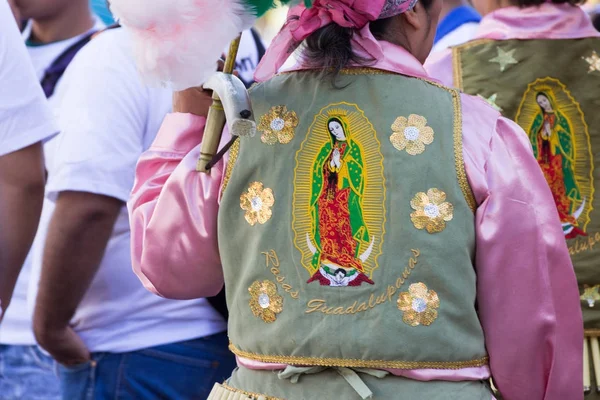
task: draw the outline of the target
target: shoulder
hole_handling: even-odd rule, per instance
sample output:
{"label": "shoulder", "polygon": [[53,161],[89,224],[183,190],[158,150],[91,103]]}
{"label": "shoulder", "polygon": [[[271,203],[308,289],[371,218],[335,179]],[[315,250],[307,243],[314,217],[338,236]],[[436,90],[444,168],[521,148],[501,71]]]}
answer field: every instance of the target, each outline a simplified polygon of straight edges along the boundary
{"label": "shoulder", "polygon": [[79,52],[75,58],[74,63],[98,66],[98,69],[107,67],[111,69],[118,69],[122,71],[129,69],[135,70],[135,62],[133,56],[133,50],[129,34],[123,28],[109,29],[102,31],[94,36],[92,40]]}
{"label": "shoulder", "polygon": [[452,86],[454,81],[453,76],[454,69],[453,66],[453,56],[452,49],[446,49],[432,53],[424,63],[424,66],[428,74],[433,78],[448,86]]}

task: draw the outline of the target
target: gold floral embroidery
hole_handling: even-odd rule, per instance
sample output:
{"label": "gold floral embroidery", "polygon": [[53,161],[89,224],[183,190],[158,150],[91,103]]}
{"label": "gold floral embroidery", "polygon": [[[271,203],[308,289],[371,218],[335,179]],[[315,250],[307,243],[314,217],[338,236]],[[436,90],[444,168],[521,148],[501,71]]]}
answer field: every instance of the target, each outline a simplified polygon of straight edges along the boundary
{"label": "gold floral embroidery", "polygon": [[248,290],[249,290],[251,298],[249,304],[254,316],[262,318],[264,322],[271,323],[275,321],[278,314],[282,312],[283,308],[283,298],[277,292],[277,288],[276,284],[268,280],[261,281],[255,281]]}
{"label": "gold floral embroidery", "polygon": [[430,233],[438,233],[444,230],[447,222],[453,220],[453,205],[446,201],[446,194],[438,189],[432,187],[427,193],[421,192],[417,193],[411,202],[411,207],[416,211],[411,214],[411,219],[414,225],[418,229],[426,229]]}
{"label": "gold floral embroidery", "polygon": [[401,292],[398,301],[398,308],[404,312],[403,320],[405,323],[414,327],[419,325],[430,326],[437,318],[438,314],[437,310],[440,306],[440,302],[437,293],[432,290],[428,290],[427,286],[420,282],[410,285],[408,292]]}
{"label": "gold floral embroidery", "polygon": [[262,142],[269,145],[273,145],[277,143],[286,144],[292,141],[295,135],[295,129],[299,122],[297,115],[294,111],[288,111],[286,106],[274,106],[268,113],[262,116],[259,124],[258,129],[262,134],[261,138]]}
{"label": "gold floral embroidery", "polygon": [[408,118],[402,116],[397,118],[391,128],[394,133],[391,135],[390,140],[394,147],[400,151],[405,150],[408,154],[413,155],[422,154],[425,150],[425,145],[431,144],[434,139],[434,132],[432,128],[427,125],[427,118],[415,114],[411,114]]}
{"label": "gold floral embroidery", "polygon": [[240,198],[240,205],[243,210],[246,211],[245,218],[250,225],[253,226],[258,222],[260,224],[264,224],[271,218],[272,214],[271,208],[275,203],[273,191],[268,188],[263,188],[263,184],[260,182],[253,182],[246,193],[242,194]]}
{"label": "gold floral embroidery", "polygon": [[597,53],[596,51],[593,51],[591,56],[587,57],[581,57],[589,64],[589,68],[588,73],[596,72],[600,72],[600,57]]}
{"label": "gold floral embroidery", "polygon": [[587,301],[588,305],[590,308],[594,307],[596,301],[600,300],[600,295],[599,293],[600,285],[588,286],[590,285],[584,285],[584,291],[580,298],[583,301]]}

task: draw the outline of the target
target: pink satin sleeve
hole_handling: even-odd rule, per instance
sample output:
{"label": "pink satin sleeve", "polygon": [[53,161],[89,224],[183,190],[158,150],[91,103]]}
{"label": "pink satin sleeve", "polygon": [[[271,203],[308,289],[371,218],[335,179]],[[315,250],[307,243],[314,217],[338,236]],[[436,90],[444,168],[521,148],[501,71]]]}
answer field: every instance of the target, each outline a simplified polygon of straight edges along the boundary
{"label": "pink satin sleeve", "polygon": [[218,294],[223,285],[223,277],[217,243],[217,219],[219,192],[223,175],[223,161],[217,164],[209,175],[195,172],[206,118],[186,114],[169,114],[165,119],[155,141],[149,150],[142,155],[136,169],[136,181],[129,204],[133,269],[147,289],[163,297],[175,299],[188,299],[208,297]]}
{"label": "pink satin sleeve", "polygon": [[489,111],[476,113],[469,109],[470,105],[482,109],[477,104],[479,100],[463,96],[467,101],[464,112],[464,151],[467,174],[479,205],[476,215],[476,259],[478,311],[485,334],[492,375],[505,400],[521,400],[540,399],[549,400],[582,399],[583,384],[582,357],[583,332],[578,290],[575,276],[552,195],[537,162],[533,156],[528,137],[517,124],[500,117],[491,132],[484,132],[486,114],[495,113],[490,107],[485,108]]}
{"label": "pink satin sleeve", "polygon": [[433,53],[429,56],[424,65],[424,67],[431,78],[434,78],[444,85],[450,87],[454,87],[453,66],[453,57],[451,49],[445,49],[445,50]]}

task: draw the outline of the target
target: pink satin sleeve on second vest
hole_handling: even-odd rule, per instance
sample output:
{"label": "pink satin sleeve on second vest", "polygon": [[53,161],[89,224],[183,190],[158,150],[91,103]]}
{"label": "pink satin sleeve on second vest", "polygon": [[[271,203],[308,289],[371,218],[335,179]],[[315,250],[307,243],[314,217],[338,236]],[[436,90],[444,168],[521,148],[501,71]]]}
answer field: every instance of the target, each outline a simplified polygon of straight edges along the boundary
{"label": "pink satin sleeve on second vest", "polygon": [[493,129],[481,129],[489,125],[491,114],[499,114],[490,107],[481,107],[482,100],[463,94],[464,128],[464,153],[467,175],[479,205],[476,214],[476,259],[478,312],[484,331],[492,375],[505,400],[522,400],[539,399],[550,400],[581,399],[583,395],[583,328],[577,283],[552,194],[531,149],[528,136],[516,123],[504,118],[498,118]]}
{"label": "pink satin sleeve on second vest", "polygon": [[195,170],[200,151],[200,145],[206,119],[189,114],[168,114],[153,145],[139,160],[136,171],[136,181],[129,204],[132,247],[132,261],[134,270],[147,289],[161,296],[174,299],[192,299],[216,295],[223,286],[223,277],[217,243],[217,221],[219,193],[223,174],[223,160],[215,166],[210,175],[199,173]]}

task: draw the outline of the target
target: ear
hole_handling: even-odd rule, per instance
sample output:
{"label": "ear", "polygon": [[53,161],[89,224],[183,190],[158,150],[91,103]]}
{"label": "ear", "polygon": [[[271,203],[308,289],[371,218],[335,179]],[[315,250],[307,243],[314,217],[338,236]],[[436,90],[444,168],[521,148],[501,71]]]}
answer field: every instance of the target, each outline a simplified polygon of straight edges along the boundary
{"label": "ear", "polygon": [[401,14],[404,17],[405,21],[412,29],[417,30],[421,29],[423,22],[419,14],[425,11],[421,3],[417,2],[413,8]]}

